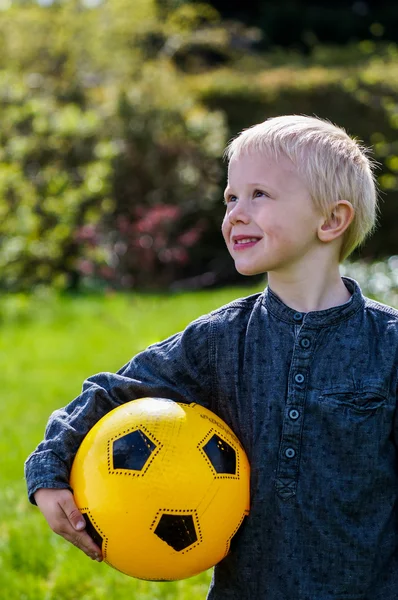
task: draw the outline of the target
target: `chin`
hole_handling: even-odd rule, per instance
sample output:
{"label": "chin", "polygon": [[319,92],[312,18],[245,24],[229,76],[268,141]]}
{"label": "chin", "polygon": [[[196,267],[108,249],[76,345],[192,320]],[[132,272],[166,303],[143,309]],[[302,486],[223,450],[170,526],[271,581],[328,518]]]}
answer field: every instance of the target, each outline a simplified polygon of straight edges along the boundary
{"label": "chin", "polygon": [[256,275],[265,274],[267,270],[261,269],[257,269],[248,265],[249,266],[237,265],[235,263],[235,267],[238,273],[244,276],[252,276]]}

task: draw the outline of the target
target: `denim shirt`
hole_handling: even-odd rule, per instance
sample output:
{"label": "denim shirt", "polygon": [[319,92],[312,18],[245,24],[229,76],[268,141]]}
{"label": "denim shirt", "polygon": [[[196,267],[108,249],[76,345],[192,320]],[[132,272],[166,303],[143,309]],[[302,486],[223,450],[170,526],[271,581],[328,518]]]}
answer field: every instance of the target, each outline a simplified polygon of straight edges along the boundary
{"label": "denim shirt", "polygon": [[208,600],[396,600],[398,596],[398,501],[397,429],[396,414],[398,358],[398,311],[364,297],[357,283],[346,277],[343,282],[353,295],[347,303],[330,309],[302,314],[286,306],[269,287],[262,293],[237,300],[192,322],[184,331],[147,348],[115,374],[102,373],[86,379],[81,395],[66,407],[53,413],[46,428],[46,437],[25,463],[29,497],[40,487],[68,487],[68,476],[73,458],[85,434],[106,412],[126,401],[145,396],[167,397],[177,401],[201,403],[222,417],[241,440],[251,464],[251,513],[234,539],[229,555],[215,567]]}

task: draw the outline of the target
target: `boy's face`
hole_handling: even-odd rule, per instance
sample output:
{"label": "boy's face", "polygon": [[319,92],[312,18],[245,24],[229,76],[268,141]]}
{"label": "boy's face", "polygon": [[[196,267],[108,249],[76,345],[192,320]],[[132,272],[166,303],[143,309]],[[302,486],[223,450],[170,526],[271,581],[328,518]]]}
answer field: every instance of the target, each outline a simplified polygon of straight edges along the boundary
{"label": "boy's face", "polygon": [[272,271],[287,274],[295,270],[310,258],[311,253],[321,244],[317,234],[318,227],[323,223],[324,217],[315,207],[305,184],[291,161],[286,157],[281,156],[278,160],[253,152],[231,160],[229,166],[227,187],[225,191],[226,211],[222,226],[223,235],[238,272],[245,275],[253,275]]}

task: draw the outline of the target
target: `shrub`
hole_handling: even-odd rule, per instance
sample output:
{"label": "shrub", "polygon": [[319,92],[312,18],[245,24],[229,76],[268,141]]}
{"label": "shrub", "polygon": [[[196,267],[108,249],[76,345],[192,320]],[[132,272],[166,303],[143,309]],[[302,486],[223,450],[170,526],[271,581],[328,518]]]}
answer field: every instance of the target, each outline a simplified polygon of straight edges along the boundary
{"label": "shrub", "polygon": [[62,104],[50,95],[33,95],[30,89],[17,78],[2,72],[0,76],[0,103],[2,118],[0,139],[0,286],[9,290],[28,289],[38,284],[54,284],[63,287],[66,283],[65,275],[72,275],[81,252],[77,236],[78,228],[96,225],[103,214],[113,209],[113,203],[109,196],[111,167],[114,151],[112,143],[104,134],[98,113],[90,109],[84,110],[72,103]]}

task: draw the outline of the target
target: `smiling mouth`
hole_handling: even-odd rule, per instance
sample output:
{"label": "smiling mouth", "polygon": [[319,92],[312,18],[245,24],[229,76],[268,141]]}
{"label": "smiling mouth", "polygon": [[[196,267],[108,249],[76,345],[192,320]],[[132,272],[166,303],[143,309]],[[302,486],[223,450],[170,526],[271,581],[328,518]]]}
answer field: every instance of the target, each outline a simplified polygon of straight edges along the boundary
{"label": "smiling mouth", "polygon": [[233,249],[236,250],[242,250],[250,248],[257,244],[260,240],[260,238],[249,237],[245,238],[235,239],[233,242]]}

